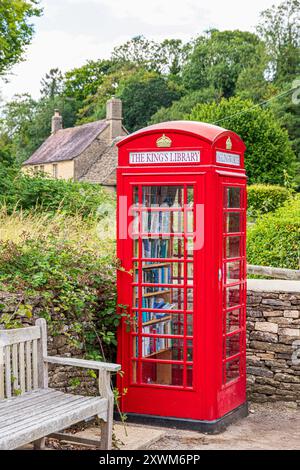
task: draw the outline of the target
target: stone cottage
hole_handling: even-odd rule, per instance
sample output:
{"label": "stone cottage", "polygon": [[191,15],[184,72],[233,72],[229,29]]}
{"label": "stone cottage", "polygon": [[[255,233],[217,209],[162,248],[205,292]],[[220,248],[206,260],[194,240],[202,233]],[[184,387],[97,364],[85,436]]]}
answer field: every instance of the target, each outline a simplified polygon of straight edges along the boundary
{"label": "stone cottage", "polygon": [[71,128],[63,129],[62,117],[57,109],[52,119],[52,127],[51,134],[46,140],[23,165],[23,171],[33,173],[41,171],[49,175],[54,178],[58,178],[77,181],[83,181],[97,183],[110,187],[116,187],[117,148],[115,144],[124,136],[127,135],[127,131],[122,125],[122,104],[121,100],[113,97],[107,102],[106,109],[106,119],[93,122]]}

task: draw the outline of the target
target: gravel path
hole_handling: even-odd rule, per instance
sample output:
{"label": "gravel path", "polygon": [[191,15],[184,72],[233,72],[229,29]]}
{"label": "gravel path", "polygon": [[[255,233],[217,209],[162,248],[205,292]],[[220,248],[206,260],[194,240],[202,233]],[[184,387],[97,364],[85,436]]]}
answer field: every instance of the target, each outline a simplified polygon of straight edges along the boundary
{"label": "gravel path", "polygon": [[293,404],[280,403],[259,404],[253,404],[249,407],[250,411],[249,416],[240,420],[228,428],[225,432],[215,435],[210,435],[196,432],[168,429],[165,436],[161,439],[148,447],[149,450],[192,450],[221,449],[225,450],[268,449],[296,449],[300,450],[300,409],[293,408]]}

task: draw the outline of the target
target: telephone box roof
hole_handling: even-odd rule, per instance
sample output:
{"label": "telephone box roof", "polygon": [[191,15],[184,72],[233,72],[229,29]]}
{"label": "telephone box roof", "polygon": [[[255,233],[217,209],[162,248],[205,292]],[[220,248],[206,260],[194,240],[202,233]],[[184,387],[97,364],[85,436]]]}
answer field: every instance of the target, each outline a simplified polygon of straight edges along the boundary
{"label": "telephone box roof", "polygon": [[220,137],[223,135],[235,135],[241,143],[243,143],[241,138],[233,132],[223,128],[215,125],[202,122],[194,121],[185,121],[169,121],[156,124],[145,127],[127,136],[123,139],[117,144],[119,147],[130,141],[142,136],[145,135],[157,132],[172,131],[176,131],[182,133],[187,133],[195,135],[207,141],[212,144]]}

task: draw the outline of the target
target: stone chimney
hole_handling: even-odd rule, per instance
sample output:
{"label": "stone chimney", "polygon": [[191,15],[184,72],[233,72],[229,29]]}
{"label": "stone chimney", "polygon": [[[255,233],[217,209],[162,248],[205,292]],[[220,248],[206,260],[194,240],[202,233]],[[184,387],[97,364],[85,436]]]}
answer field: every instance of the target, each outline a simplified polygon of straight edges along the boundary
{"label": "stone chimney", "polygon": [[110,139],[111,141],[117,137],[122,135],[122,102],[119,98],[112,97],[111,99],[107,101],[106,106],[106,119],[109,124],[110,128]]}
{"label": "stone chimney", "polygon": [[52,118],[51,125],[51,133],[52,135],[56,133],[57,131],[62,129],[63,128],[62,121],[62,117],[58,109],[55,109],[54,114]]}

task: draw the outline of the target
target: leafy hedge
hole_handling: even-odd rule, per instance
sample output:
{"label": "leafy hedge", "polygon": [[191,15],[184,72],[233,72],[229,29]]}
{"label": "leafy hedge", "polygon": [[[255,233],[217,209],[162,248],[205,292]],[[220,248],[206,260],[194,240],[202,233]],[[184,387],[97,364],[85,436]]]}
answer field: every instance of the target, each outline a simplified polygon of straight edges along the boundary
{"label": "leafy hedge", "polygon": [[[0,305],[0,321],[9,328],[18,326],[19,316],[29,315],[38,299],[39,315],[47,319],[51,335],[63,332],[71,346],[82,351],[85,357],[97,359],[103,358],[103,351],[107,360],[114,360],[116,328],[119,322],[119,317],[116,313],[115,252],[115,240],[108,235],[112,220],[107,223],[107,231],[103,232],[104,221],[86,220],[78,216],[66,218],[61,213],[53,217],[49,213],[47,221],[44,214],[39,215],[35,213],[28,216],[16,213],[7,216],[2,212],[0,222],[4,229],[0,233],[0,291],[19,293],[23,300],[14,315],[5,314],[5,307]],[[17,231],[11,230],[14,225]]]}
{"label": "leafy hedge", "polygon": [[285,203],[285,201],[291,197],[291,191],[284,187],[276,185],[258,184],[254,184],[247,187],[248,211],[249,216],[255,216],[266,213],[274,211]]}
{"label": "leafy hedge", "polygon": [[251,264],[295,269],[299,269],[300,247],[300,196],[298,195],[294,198],[289,200],[281,207],[273,213],[262,215],[253,226],[248,229],[247,254],[247,261]]}
{"label": "leafy hedge", "polygon": [[95,184],[50,179],[42,175],[33,178],[27,175],[23,175],[18,168],[8,168],[4,166],[0,166],[0,206],[6,206],[8,212],[13,212],[16,208],[28,211],[32,209],[39,211],[56,213],[58,210],[68,215],[79,214],[85,217],[96,214],[99,207],[106,204],[113,205],[114,203],[113,196],[99,185]]}

